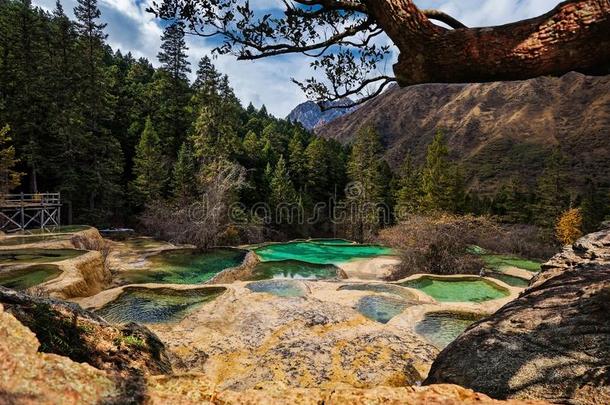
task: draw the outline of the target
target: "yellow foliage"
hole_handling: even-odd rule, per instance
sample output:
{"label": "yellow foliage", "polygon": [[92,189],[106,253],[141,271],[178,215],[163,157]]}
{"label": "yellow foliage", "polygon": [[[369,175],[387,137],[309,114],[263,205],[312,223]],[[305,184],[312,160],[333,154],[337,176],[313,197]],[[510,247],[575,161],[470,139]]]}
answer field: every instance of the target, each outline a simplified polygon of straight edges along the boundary
{"label": "yellow foliage", "polygon": [[582,215],[579,208],[572,208],[562,213],[558,219],[555,226],[555,233],[557,238],[562,244],[566,245],[574,243],[579,238],[582,236],[581,225],[582,227]]}

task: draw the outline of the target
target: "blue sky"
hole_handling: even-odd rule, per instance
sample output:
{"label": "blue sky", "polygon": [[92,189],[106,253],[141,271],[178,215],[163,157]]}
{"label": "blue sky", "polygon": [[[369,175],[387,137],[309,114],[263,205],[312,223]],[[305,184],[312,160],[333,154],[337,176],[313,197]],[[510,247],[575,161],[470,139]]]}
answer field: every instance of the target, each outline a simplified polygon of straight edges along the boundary
{"label": "blue sky", "polygon": [[[290,81],[291,77],[302,79],[312,76],[313,72],[309,68],[309,59],[301,55],[294,55],[287,57],[271,58],[254,61],[237,61],[233,56],[222,56],[215,60],[217,67],[224,73],[228,74],[237,95],[244,104],[251,102],[258,107],[265,103],[270,113],[283,118],[299,103],[305,101],[305,97],[297,86]],[[150,0],[98,0],[102,15],[102,20],[108,24],[106,30],[109,42],[113,49],[119,49],[123,52],[131,51],[136,57],[143,56],[149,59],[154,65],[158,65],[156,58],[159,48],[162,30],[160,22],[145,10]],[[434,8],[443,10],[469,26],[485,26],[496,25],[536,16],[552,9],[560,0],[414,0],[420,8]],[[210,40],[192,36],[187,38],[192,67],[196,67],[197,62],[204,54],[209,54],[213,46]],[[282,6],[281,0],[250,0],[252,8],[276,9]],[[54,8],[55,0],[33,0],[33,4],[50,10]],[[77,0],[62,0],[64,8],[70,17]]]}

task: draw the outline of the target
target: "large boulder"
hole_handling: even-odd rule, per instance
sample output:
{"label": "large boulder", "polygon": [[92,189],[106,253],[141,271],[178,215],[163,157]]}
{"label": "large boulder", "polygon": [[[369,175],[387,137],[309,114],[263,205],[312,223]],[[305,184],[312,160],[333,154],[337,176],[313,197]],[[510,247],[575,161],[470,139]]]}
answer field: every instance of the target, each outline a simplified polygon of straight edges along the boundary
{"label": "large boulder", "polygon": [[80,363],[86,363],[98,369],[116,372],[127,378],[144,374],[165,374],[171,372],[171,365],[163,343],[147,328],[134,323],[123,325],[112,325],[96,315],[75,304],[44,297],[37,297],[0,287],[0,303],[4,308],[4,312],[9,313],[35,334],[40,344],[39,351],[67,357]]}
{"label": "large boulder", "polygon": [[461,385],[497,398],[538,398],[558,402],[581,404],[610,404],[610,229],[585,236],[566,248],[544,265],[541,273],[533,279],[529,286],[518,298],[503,307],[490,317],[474,324],[438,355],[424,384],[449,383]]}

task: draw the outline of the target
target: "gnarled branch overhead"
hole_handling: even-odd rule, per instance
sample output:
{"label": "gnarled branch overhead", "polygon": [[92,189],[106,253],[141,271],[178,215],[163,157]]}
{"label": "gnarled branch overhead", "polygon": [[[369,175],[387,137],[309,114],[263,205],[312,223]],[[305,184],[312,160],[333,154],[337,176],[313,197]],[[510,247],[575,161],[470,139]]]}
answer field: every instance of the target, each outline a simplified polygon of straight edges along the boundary
{"label": "gnarled branch overhead", "polygon": [[[204,36],[219,36],[223,41],[215,50],[220,53],[230,53],[249,60],[290,53],[301,53],[314,58],[311,66],[325,73],[326,80],[312,78],[298,83],[309,97],[320,100],[334,100],[351,95],[367,98],[379,92],[378,86],[396,80],[402,86],[434,82],[474,82],[524,79],[545,75],[559,75],[572,70],[601,74],[610,73],[610,0],[571,0],[562,2],[552,10],[541,16],[500,26],[479,28],[470,28],[443,12],[436,10],[419,10],[412,0],[284,0],[284,13],[266,14],[252,9],[248,0],[161,0],[150,8],[159,18],[183,20],[194,34]],[[380,34],[384,32],[398,50],[398,62],[393,65],[395,79],[389,76],[383,66],[392,53],[391,48]],[[448,29],[431,21],[440,21],[453,29]]]}

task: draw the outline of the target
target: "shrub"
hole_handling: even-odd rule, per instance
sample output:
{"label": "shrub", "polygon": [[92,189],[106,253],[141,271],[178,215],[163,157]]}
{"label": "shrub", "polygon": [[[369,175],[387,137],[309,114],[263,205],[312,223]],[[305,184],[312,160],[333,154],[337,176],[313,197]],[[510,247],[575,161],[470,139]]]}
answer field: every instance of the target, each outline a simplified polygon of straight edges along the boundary
{"label": "shrub", "polygon": [[467,215],[461,216],[442,214],[434,216],[411,215],[399,224],[381,231],[379,236],[380,242],[401,251],[402,261],[391,278],[397,279],[418,273],[447,274],[477,274],[485,265],[480,256],[471,247],[475,245],[487,250],[503,254],[513,254],[534,259],[546,259],[554,253],[556,248],[552,242],[552,236],[547,235],[537,227],[529,225],[500,225],[488,217]]}
{"label": "shrub", "polygon": [[555,233],[558,240],[564,245],[573,244],[576,240],[582,236],[582,215],[580,209],[576,208],[572,208],[562,213],[557,220],[555,227]]}

